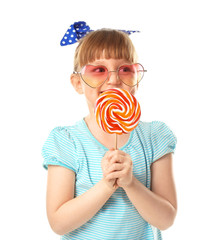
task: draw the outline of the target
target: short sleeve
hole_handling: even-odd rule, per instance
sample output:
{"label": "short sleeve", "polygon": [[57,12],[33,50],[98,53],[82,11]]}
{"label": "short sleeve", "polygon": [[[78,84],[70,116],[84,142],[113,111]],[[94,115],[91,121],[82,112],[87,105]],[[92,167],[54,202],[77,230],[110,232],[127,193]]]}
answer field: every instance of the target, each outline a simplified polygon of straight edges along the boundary
{"label": "short sleeve", "polygon": [[42,154],[44,158],[43,167],[48,170],[48,165],[57,165],[65,167],[70,169],[75,172],[77,172],[77,154],[74,142],[70,137],[69,133],[67,128],[62,127],[57,127],[51,131],[48,138],[44,144],[42,150]]}
{"label": "short sleeve", "polygon": [[176,146],[177,140],[175,136],[168,126],[165,123],[157,121],[153,121],[155,122],[152,122],[151,133],[152,154],[152,162],[153,162],[157,160],[163,156],[168,153],[174,153]]}

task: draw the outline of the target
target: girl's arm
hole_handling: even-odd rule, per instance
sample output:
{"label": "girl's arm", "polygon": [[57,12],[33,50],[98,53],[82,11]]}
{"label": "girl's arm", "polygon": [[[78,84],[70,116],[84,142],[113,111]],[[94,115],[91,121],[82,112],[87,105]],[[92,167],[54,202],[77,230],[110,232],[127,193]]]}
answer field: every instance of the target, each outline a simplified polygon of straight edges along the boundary
{"label": "girl's arm", "polygon": [[172,167],[172,154],[168,154],[152,164],[151,170],[152,174],[152,178],[151,191],[147,188],[136,179],[134,179],[131,185],[124,188],[129,198],[133,204],[145,220],[154,226],[161,230],[165,230],[173,224],[176,215],[177,209],[177,204],[175,187],[173,178]]}
{"label": "girl's arm", "polygon": [[109,183],[103,179],[85,193],[75,198],[74,197],[75,178],[75,174],[72,170],[59,166],[49,166],[48,169],[47,194],[47,213],[49,222],[54,232],[60,235],[63,235],[79,227],[85,223],[93,217],[101,208],[110,197],[116,189],[116,187],[111,187],[114,185]]}
{"label": "girl's arm", "polygon": [[152,225],[162,230],[166,229],[173,224],[176,215],[177,207],[176,193],[175,188],[172,169],[172,154],[170,153],[164,156],[152,164],[151,170],[152,174],[151,191],[146,187],[135,178],[132,173],[132,161],[129,155],[120,151],[111,153],[110,162],[110,167],[109,172],[107,175],[107,179],[118,178],[117,182],[118,186],[123,187],[126,193],[130,200],[143,218]]}

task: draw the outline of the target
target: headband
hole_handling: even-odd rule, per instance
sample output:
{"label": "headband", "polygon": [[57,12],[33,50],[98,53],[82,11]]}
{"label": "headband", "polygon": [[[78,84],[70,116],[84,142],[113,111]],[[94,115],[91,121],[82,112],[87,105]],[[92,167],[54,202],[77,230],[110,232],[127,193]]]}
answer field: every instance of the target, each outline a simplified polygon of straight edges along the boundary
{"label": "headband", "polygon": [[[62,46],[70,45],[75,43],[82,38],[88,33],[93,31],[95,30],[91,30],[89,26],[84,21],[81,21],[77,22],[73,23],[75,24],[70,25],[69,29],[66,32],[60,43],[61,47]],[[136,32],[140,32],[139,31],[127,30],[118,30],[127,33],[129,35]]]}

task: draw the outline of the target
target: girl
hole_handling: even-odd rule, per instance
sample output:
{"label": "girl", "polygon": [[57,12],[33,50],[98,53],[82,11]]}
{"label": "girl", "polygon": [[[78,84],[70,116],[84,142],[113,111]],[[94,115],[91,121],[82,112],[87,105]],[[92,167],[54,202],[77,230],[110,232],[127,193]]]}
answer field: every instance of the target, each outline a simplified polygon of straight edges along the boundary
{"label": "girl", "polygon": [[[120,71],[126,65],[137,66],[137,56],[133,45],[128,35],[122,31],[107,29],[102,29],[90,32],[80,40],[75,52],[74,65],[74,72],[71,76],[71,82],[77,93],[85,95],[89,110],[89,114],[73,126],[57,127],[53,129],[43,147],[44,167],[48,169],[47,196],[47,214],[49,222],[53,231],[62,236],[61,239],[116,239],[121,240],[133,239],[141,240],[162,239],[160,231],[166,229],[172,225],[176,216],[177,206],[176,195],[172,169],[172,157],[176,144],[176,139],[172,132],[164,123],[156,121],[150,122],[140,122],[136,129],[129,134],[118,135],[118,150],[114,150],[115,136],[107,133],[100,129],[95,120],[94,109],[96,100],[103,91],[113,88],[119,88],[127,90],[134,95],[137,91],[139,81],[131,82],[129,78],[121,80]],[[96,77],[95,71],[104,71],[106,76],[103,80]]]}

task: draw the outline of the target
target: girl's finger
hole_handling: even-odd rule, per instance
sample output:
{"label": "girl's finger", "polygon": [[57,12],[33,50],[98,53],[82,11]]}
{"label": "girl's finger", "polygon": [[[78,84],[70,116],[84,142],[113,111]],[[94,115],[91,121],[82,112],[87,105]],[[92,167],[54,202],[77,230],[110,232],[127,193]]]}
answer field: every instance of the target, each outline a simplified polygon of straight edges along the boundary
{"label": "girl's finger", "polygon": [[116,171],[120,171],[124,168],[123,164],[117,163],[112,164],[109,168],[108,167],[107,173],[110,173]]}
{"label": "girl's finger", "polygon": [[122,177],[123,173],[122,171],[116,171],[112,172],[105,177],[107,181],[108,180],[120,178]]}
{"label": "girl's finger", "polygon": [[123,163],[123,158],[120,156],[114,156],[109,160],[110,164],[119,163]]}

